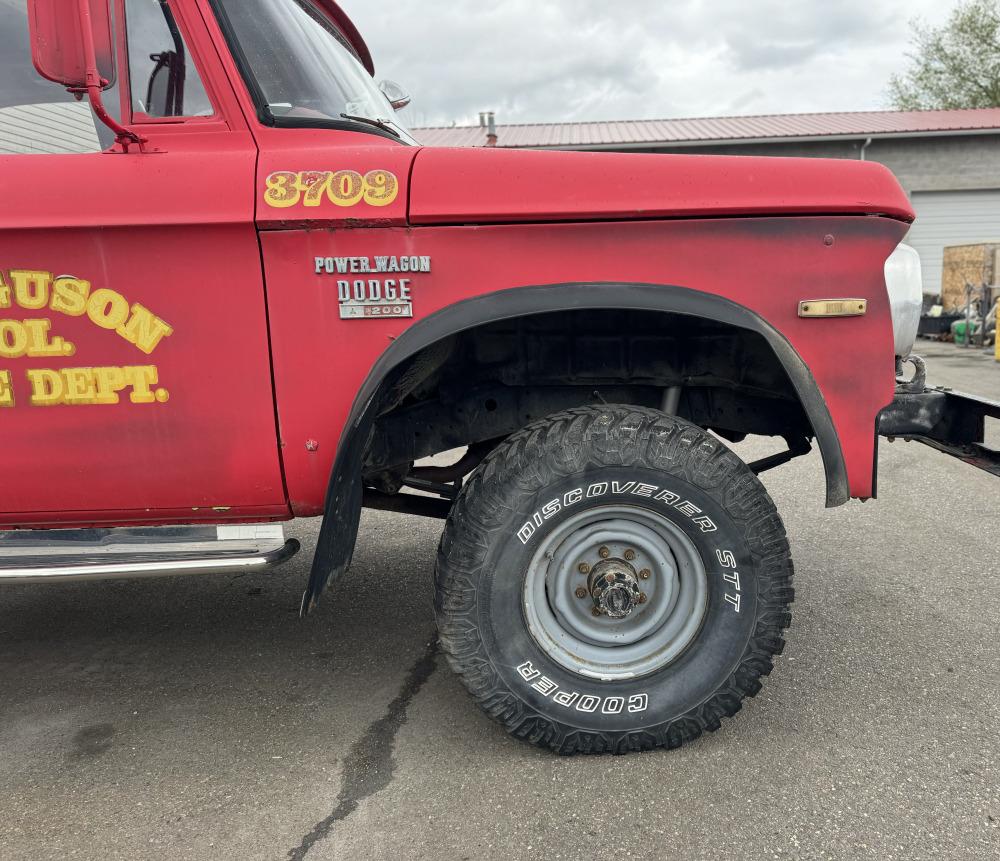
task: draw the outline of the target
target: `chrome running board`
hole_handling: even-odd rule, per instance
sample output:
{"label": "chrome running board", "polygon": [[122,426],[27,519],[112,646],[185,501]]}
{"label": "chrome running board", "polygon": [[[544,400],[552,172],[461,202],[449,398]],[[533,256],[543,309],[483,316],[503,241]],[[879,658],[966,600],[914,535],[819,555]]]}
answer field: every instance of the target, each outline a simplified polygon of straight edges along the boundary
{"label": "chrome running board", "polygon": [[293,539],[285,540],[282,524],[240,524],[236,525],[65,530],[28,530],[0,531],[0,583],[32,583],[153,577],[221,573],[244,573],[265,571],[290,559],[300,548],[299,542]]}

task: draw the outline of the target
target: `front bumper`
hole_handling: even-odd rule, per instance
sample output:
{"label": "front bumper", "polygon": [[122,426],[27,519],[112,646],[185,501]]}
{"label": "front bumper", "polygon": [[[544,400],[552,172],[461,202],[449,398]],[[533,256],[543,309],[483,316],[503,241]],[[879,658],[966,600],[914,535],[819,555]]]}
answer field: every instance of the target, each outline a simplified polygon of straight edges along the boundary
{"label": "front bumper", "polygon": [[882,436],[920,442],[1000,477],[1000,452],[985,445],[985,419],[990,418],[1000,420],[1000,403],[942,388],[929,387],[917,392],[906,391],[904,386],[897,394],[893,402],[880,413],[877,432]]}

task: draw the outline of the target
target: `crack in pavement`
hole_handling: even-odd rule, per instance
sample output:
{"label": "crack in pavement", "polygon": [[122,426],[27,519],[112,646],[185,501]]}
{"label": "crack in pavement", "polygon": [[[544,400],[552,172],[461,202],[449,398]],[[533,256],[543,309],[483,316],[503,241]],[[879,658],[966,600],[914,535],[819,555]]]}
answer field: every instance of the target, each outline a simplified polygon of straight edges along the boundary
{"label": "crack in pavement", "polygon": [[428,645],[423,655],[411,668],[398,695],[390,703],[385,715],[372,723],[365,732],[352,746],[344,762],[342,786],[335,809],[308,832],[297,847],[286,853],[288,861],[302,861],[317,842],[327,838],[336,823],[343,820],[356,810],[360,802],[387,787],[392,779],[396,764],[394,756],[395,737],[406,720],[408,706],[435,669],[439,642],[434,638]]}

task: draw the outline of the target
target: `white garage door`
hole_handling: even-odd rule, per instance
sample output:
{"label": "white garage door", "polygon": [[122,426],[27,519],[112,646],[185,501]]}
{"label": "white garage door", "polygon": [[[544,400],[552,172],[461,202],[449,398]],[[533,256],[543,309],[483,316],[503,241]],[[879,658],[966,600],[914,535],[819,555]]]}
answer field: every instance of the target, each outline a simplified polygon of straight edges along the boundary
{"label": "white garage door", "polygon": [[915,192],[911,197],[917,218],[905,241],[917,249],[921,258],[925,293],[940,294],[941,288],[943,250],[945,246],[974,244],[988,242],[1000,242],[1000,190],[948,192]]}

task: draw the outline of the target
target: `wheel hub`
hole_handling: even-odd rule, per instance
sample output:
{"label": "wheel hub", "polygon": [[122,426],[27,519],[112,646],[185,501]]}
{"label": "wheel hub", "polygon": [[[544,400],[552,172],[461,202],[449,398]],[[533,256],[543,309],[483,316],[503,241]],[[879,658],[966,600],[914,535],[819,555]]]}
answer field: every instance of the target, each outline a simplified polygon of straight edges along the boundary
{"label": "wheel hub", "polygon": [[699,552],[682,530],[665,518],[643,507],[611,504],[584,510],[558,523],[539,544],[528,567],[524,585],[524,609],[531,634],[541,648],[564,667],[579,674],[603,679],[630,678],[644,675],[675,660],[698,633],[707,603],[707,577]]}
{"label": "wheel hub", "polygon": [[623,559],[604,559],[593,567],[588,578],[589,593],[593,600],[595,607],[610,618],[623,619],[630,615],[635,607],[642,602],[644,597],[639,586],[639,576],[633,567]]}

